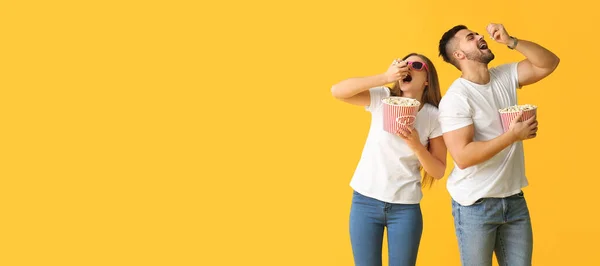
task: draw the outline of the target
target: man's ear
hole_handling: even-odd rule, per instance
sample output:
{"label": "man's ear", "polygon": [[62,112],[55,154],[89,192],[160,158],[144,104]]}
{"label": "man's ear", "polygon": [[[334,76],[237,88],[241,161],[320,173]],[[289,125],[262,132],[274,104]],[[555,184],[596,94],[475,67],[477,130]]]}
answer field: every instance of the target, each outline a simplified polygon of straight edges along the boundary
{"label": "man's ear", "polygon": [[462,51],[458,50],[457,50],[452,53],[452,55],[453,55],[455,59],[460,60],[464,59],[466,56]]}

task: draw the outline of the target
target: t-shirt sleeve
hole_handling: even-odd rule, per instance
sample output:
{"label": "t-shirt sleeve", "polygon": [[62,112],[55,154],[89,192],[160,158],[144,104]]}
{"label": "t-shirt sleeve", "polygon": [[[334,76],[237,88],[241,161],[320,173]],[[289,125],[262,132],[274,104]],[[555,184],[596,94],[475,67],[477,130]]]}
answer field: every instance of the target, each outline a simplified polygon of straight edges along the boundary
{"label": "t-shirt sleeve", "polygon": [[473,118],[472,108],[470,105],[466,96],[460,93],[452,92],[447,92],[445,96],[442,99],[439,106],[439,121],[442,133],[444,133],[456,130],[464,127],[473,124]]}
{"label": "t-shirt sleeve", "polygon": [[510,87],[516,89],[520,88],[519,82],[518,79],[518,63],[516,62],[512,62],[514,63],[509,63],[500,65],[494,68],[493,70],[496,76],[502,83],[506,84],[510,84]]}
{"label": "t-shirt sleeve", "polygon": [[431,127],[431,132],[429,136],[429,139],[432,139],[438,137],[442,135],[442,131],[439,119],[439,112],[438,108],[434,108],[436,107],[432,108],[432,119],[430,119],[430,124],[431,122],[430,129]]}
{"label": "t-shirt sleeve", "polygon": [[372,112],[378,108],[383,104],[381,100],[385,98],[390,96],[390,92],[388,88],[383,86],[381,87],[376,87],[369,89],[370,97],[370,103],[369,105],[365,107],[367,111]]}

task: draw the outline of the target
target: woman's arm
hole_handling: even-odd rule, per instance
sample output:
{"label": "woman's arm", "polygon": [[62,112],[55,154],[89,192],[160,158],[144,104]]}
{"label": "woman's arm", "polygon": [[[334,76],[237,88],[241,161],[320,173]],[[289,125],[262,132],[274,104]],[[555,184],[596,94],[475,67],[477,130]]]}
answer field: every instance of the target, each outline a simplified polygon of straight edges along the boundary
{"label": "woman's arm", "polygon": [[331,91],[333,96],[338,99],[348,103],[362,106],[366,106],[370,104],[370,98],[369,89],[375,87],[380,86],[397,81],[404,77],[408,72],[408,67],[406,62],[402,61],[391,65],[385,73],[366,77],[357,77],[344,80],[332,86]]}
{"label": "woman's arm", "polygon": [[429,150],[422,145],[415,152],[424,170],[436,179],[440,179],[444,176],[446,168],[446,158],[447,150],[442,136],[440,136],[429,140]]}
{"label": "woman's arm", "polygon": [[401,137],[415,154],[426,172],[436,179],[440,179],[444,176],[446,167],[446,157],[447,149],[442,136],[437,137],[429,140],[429,149],[422,144],[419,139],[419,134],[415,128],[407,131],[401,130],[397,135]]}

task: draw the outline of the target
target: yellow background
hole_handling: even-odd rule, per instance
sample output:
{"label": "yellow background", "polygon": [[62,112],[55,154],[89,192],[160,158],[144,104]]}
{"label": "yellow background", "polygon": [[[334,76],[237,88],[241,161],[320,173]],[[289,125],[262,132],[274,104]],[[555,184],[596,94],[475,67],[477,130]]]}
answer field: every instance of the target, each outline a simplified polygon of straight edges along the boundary
{"label": "yellow background", "polygon": [[[0,126],[0,265],[353,265],[347,226],[352,191],[348,185],[364,144],[371,117],[364,109],[333,100],[329,87],[344,78],[382,73],[393,59],[414,51],[428,55],[439,70],[443,93],[460,73],[437,56],[437,44],[443,32],[459,23],[483,33],[488,22],[503,23],[511,35],[537,42],[559,55],[562,61],[556,72],[548,78],[519,92],[519,102],[539,105],[540,135],[526,144],[526,169],[531,185],[525,189],[534,226],[534,265],[597,265],[600,234],[597,217],[598,204],[597,113],[598,16],[592,2],[509,1],[306,1],[3,1],[0,5]],[[460,265],[445,179],[426,192],[422,204],[425,225],[417,265]],[[493,65],[522,59],[520,54],[490,40],[495,57]]]}

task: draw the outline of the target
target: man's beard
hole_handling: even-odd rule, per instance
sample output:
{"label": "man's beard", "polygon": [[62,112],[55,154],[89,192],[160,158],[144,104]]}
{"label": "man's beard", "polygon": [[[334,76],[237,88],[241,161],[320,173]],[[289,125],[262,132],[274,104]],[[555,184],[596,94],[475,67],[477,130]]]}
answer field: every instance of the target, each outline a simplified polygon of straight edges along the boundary
{"label": "man's beard", "polygon": [[491,51],[488,53],[483,53],[480,51],[472,51],[474,52],[466,53],[465,51],[466,58],[473,61],[480,62],[485,64],[489,64],[495,57],[495,56]]}

